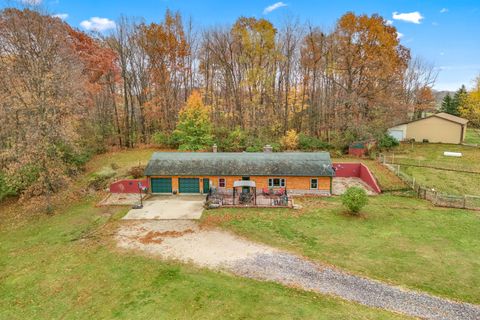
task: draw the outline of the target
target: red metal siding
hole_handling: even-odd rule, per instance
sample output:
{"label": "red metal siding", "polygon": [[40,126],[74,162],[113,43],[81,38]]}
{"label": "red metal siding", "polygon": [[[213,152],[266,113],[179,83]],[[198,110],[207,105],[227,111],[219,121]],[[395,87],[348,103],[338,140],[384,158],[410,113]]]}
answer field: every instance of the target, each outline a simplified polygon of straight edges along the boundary
{"label": "red metal siding", "polygon": [[375,192],[380,193],[381,190],[376,181],[374,177],[368,168],[364,164],[360,163],[334,163],[333,166],[336,171],[336,177],[358,177],[371,187]]}
{"label": "red metal siding", "polygon": [[148,187],[148,180],[146,179],[127,179],[123,180],[120,180],[115,182],[110,185],[110,192],[113,193],[139,193],[138,183],[141,182],[142,186],[144,186]]}

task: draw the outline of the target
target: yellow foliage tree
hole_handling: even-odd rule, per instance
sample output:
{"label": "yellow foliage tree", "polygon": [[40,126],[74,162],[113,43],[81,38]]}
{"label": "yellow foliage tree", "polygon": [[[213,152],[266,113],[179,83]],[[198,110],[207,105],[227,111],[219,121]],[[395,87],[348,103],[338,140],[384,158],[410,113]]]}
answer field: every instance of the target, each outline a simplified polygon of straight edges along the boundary
{"label": "yellow foliage tree", "polygon": [[465,103],[460,103],[459,108],[459,112],[461,117],[468,119],[472,125],[476,127],[480,127],[480,76],[476,78],[476,83],[474,89],[469,92],[464,102]]}
{"label": "yellow foliage tree", "polygon": [[293,150],[297,149],[299,140],[298,133],[293,129],[289,130],[288,130],[286,134],[282,137],[281,142],[283,149],[288,150]]}

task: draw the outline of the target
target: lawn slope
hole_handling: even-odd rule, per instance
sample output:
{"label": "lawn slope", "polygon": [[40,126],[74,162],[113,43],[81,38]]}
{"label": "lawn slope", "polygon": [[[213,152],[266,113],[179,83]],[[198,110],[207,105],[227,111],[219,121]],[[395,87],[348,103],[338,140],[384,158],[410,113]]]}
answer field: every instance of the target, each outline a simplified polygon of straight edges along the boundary
{"label": "lawn slope", "polygon": [[312,199],[297,200],[304,208],[300,210],[262,209],[226,209],[205,211],[203,218],[204,225],[219,225],[242,236],[277,247],[282,247],[315,260],[340,267],[345,270],[395,284],[449,298],[480,304],[480,213],[463,210],[435,208],[428,202],[410,198],[383,195],[370,198],[370,204],[364,208],[362,217],[355,217],[345,214],[338,198]]}

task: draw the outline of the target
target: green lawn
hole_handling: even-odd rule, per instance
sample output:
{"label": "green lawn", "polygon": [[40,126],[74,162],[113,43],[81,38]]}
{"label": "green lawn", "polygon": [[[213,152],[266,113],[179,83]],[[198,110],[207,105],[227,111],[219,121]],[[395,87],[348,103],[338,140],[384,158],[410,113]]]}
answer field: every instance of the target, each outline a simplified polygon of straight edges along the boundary
{"label": "green lawn", "polygon": [[472,211],[436,208],[426,201],[403,197],[384,195],[370,198],[370,204],[363,209],[363,217],[353,217],[345,214],[338,198],[313,199],[304,199],[298,202],[304,207],[301,211],[272,209],[226,209],[206,211],[202,219],[204,224],[218,224],[243,236],[275,246],[284,248],[318,261],[337,266],[345,270],[410,288],[425,291],[442,296],[474,303],[480,303],[480,213]]}
{"label": "green lawn", "polygon": [[469,144],[473,144],[480,145],[480,129],[476,128],[467,128],[465,139],[465,143]]}
{"label": "green lawn", "polygon": [[344,301],[333,297],[315,294],[281,286],[276,284],[245,279],[184,264],[170,263],[129,252],[118,252],[111,240],[119,217],[125,213],[126,209],[94,208],[94,198],[81,201],[52,216],[34,216],[20,224],[9,223],[0,225],[0,319],[224,319],[405,319],[402,316]]}
{"label": "green lawn", "polygon": [[[454,170],[462,170],[480,172],[480,148],[460,145],[438,144],[425,144],[418,143],[414,144],[403,144],[388,155],[387,161],[407,165],[401,166],[401,170],[410,176],[414,177],[417,182],[426,187],[433,188],[444,193],[461,195],[465,194],[476,195],[480,195],[480,191],[478,187],[480,184],[480,174],[476,174],[421,167],[417,166],[424,166],[449,169]],[[460,158],[454,157],[446,157],[442,154],[446,151],[460,152],[464,155]]]}

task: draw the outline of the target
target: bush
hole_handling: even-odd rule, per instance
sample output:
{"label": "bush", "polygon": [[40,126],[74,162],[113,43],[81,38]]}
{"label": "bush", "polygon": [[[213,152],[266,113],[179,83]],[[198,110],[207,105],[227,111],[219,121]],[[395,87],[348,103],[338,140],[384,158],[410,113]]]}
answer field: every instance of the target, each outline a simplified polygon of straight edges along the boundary
{"label": "bush", "polygon": [[399,145],[399,141],[387,133],[386,133],[379,139],[378,143],[379,149],[384,150],[390,150],[390,149]]}
{"label": "bush", "polygon": [[92,188],[97,191],[105,188],[109,179],[113,177],[116,173],[113,169],[109,167],[106,167],[101,170],[92,174],[91,178],[89,180],[88,184],[90,188]]}
{"label": "bush", "polygon": [[321,150],[330,149],[331,147],[329,144],[315,137],[309,136],[304,134],[300,134],[298,137],[298,148],[303,151],[310,151]]}
{"label": "bush", "polygon": [[245,131],[243,131],[239,126],[232,131],[229,132],[226,138],[222,142],[218,142],[222,150],[230,152],[241,151],[245,150],[246,144],[246,139],[247,135]]}
{"label": "bush", "polygon": [[288,130],[286,134],[282,137],[281,141],[281,145],[284,150],[295,150],[298,148],[299,138],[297,132],[293,129],[290,130]]}
{"label": "bush", "polygon": [[29,164],[22,167],[18,170],[13,173],[14,174],[5,175],[4,178],[8,187],[13,193],[18,194],[24,191],[32,185],[39,179],[40,173],[39,168],[32,164]]}
{"label": "bush", "polygon": [[0,201],[9,196],[13,196],[17,194],[15,190],[7,183],[7,180],[5,176],[1,171],[0,173]]}
{"label": "bush", "polygon": [[363,207],[368,203],[368,199],[366,191],[362,188],[358,187],[349,187],[346,191],[341,197],[342,204],[348,209],[350,213],[357,215]]}
{"label": "bush", "polygon": [[162,147],[171,147],[175,144],[170,135],[166,133],[158,131],[153,134],[152,133],[151,139],[153,143]]}
{"label": "bush", "polygon": [[133,166],[135,167],[131,167],[128,171],[128,174],[131,176],[135,179],[136,179],[140,178],[144,176],[145,167],[143,166]]}

